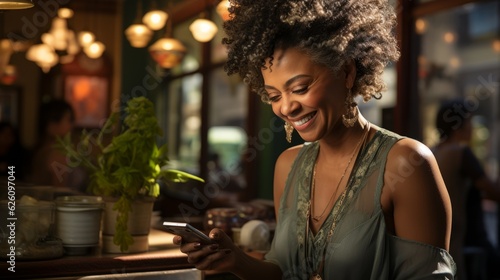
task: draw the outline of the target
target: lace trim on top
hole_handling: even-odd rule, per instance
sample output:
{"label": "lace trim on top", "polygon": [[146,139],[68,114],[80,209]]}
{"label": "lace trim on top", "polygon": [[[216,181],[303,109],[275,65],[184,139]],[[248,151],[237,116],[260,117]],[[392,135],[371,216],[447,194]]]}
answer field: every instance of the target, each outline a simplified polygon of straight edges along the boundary
{"label": "lace trim on top", "polygon": [[[301,229],[297,233],[297,241],[301,249],[305,247],[305,242],[310,242],[309,251],[306,253],[308,260],[301,261],[317,263],[321,257],[323,248],[327,239],[328,232],[333,222],[334,216],[338,217],[335,222],[338,224],[342,219],[347,209],[362,186],[361,182],[371,168],[371,165],[359,164],[362,162],[369,162],[380,146],[380,133],[378,130],[375,135],[365,146],[358,155],[348,180],[346,187],[348,194],[343,204],[339,205],[337,200],[332,209],[316,234],[309,232],[309,241],[305,241],[305,232]],[[314,142],[307,145],[302,149],[309,149],[302,154],[303,158],[300,166],[296,166],[294,170],[304,170],[307,175],[303,177],[302,181],[298,182],[298,196],[297,207],[298,213],[297,228],[302,229],[306,228],[307,207],[310,196],[310,188],[312,181],[313,170],[319,150],[319,142]],[[336,231],[334,231],[330,242],[335,242]],[[301,259],[305,255],[302,254]]]}

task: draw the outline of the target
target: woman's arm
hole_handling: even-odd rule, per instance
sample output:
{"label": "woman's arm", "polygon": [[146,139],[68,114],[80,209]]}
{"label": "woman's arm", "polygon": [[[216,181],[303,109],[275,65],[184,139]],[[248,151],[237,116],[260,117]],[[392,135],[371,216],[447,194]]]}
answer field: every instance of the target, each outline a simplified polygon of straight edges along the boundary
{"label": "woman's arm", "polygon": [[450,199],[436,161],[431,151],[424,144],[412,139],[402,139],[396,143],[389,153],[386,166],[384,192],[388,191],[390,206],[393,210],[395,236],[428,244],[448,250],[451,230],[451,206]]}
{"label": "woman's arm", "polygon": [[[216,244],[204,246],[196,243],[183,244],[179,235],[174,238],[174,244],[181,244],[181,251],[188,255],[188,262],[194,264],[197,269],[204,270],[211,270],[223,272],[230,272],[236,275],[242,279],[282,279],[282,273],[280,267],[273,263],[256,259],[248,255],[235,245],[231,239],[221,229],[214,229],[209,234],[210,238],[214,240]],[[276,217],[278,220],[278,212],[280,205],[280,200],[284,190],[287,177],[293,162],[299,151],[301,146],[297,146],[284,151],[279,157],[275,165],[274,176],[274,201]]]}

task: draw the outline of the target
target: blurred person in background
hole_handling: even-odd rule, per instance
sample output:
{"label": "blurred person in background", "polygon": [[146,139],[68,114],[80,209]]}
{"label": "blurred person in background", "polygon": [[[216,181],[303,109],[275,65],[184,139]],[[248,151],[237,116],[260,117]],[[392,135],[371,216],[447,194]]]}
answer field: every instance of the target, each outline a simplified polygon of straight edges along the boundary
{"label": "blurred person in background", "polygon": [[35,149],[31,169],[30,177],[31,183],[38,185],[47,186],[64,187],[82,193],[85,189],[86,176],[83,167],[70,167],[67,162],[67,158],[63,151],[57,145],[57,139],[64,137],[73,130],[75,117],[74,110],[68,102],[59,99],[55,99],[42,104],[39,114],[39,141]]}
{"label": "blurred person in background", "polygon": [[469,234],[469,245],[480,247],[487,254],[490,276],[486,279],[493,279],[492,272],[498,270],[498,254],[487,237],[483,217],[483,211],[481,207],[481,202],[483,198],[500,201],[500,182],[495,182],[488,177],[480,161],[474,154],[470,146],[472,135],[472,111],[464,99],[445,100],[441,105],[436,116],[436,127],[440,134],[440,142],[432,149],[434,153],[449,193],[452,205],[452,228],[450,246],[450,252],[457,265],[457,279],[478,279],[472,270],[467,268],[464,252],[466,234]]}

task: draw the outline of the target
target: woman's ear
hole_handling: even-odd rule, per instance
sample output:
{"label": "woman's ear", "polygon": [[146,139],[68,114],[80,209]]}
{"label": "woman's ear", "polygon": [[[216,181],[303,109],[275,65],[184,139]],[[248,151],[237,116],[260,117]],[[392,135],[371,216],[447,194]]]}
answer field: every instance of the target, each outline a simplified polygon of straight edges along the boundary
{"label": "woman's ear", "polygon": [[356,76],[356,65],[353,59],[348,59],[344,64],[344,70],[343,68],[345,74],[346,80],[345,79],[346,85],[344,86],[349,89],[353,87]]}

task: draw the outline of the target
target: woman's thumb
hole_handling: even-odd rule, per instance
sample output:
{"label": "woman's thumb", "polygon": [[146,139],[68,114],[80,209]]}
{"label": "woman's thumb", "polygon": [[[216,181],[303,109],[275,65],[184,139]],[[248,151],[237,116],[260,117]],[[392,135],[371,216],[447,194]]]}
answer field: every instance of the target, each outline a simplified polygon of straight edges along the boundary
{"label": "woman's thumb", "polygon": [[214,240],[215,242],[224,246],[225,247],[229,245],[232,245],[233,243],[232,239],[222,230],[218,228],[215,228],[211,230],[209,234],[210,239]]}

